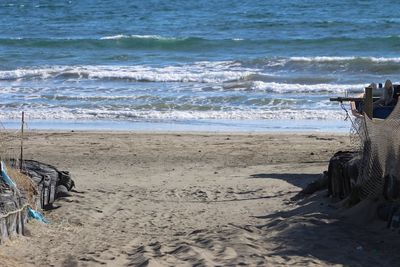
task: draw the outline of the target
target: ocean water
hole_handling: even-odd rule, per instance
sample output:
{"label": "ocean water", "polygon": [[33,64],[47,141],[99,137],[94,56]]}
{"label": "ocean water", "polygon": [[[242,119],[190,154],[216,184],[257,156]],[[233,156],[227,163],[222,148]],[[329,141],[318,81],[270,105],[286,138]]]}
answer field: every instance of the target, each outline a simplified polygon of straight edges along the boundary
{"label": "ocean water", "polygon": [[24,110],[31,128],[85,129],[206,130],[265,131],[284,130],[347,131],[350,123],[343,121],[345,113],[338,104],[329,102],[329,97],[357,94],[370,82],[383,82],[387,79],[397,82],[400,76],[400,18],[392,11],[400,9],[400,2],[386,1],[253,1],[116,1],[8,1],[0,1],[0,121],[8,127],[16,127]]}

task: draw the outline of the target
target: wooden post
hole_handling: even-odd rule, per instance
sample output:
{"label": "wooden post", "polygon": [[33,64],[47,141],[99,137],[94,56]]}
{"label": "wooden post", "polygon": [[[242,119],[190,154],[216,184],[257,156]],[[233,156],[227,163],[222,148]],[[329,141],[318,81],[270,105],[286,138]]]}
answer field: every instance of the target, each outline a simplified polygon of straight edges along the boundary
{"label": "wooden post", "polygon": [[364,114],[370,118],[371,120],[373,117],[373,97],[372,86],[371,88],[370,86],[365,88],[364,103]]}
{"label": "wooden post", "polygon": [[24,129],[24,111],[22,112],[21,129],[21,142],[20,159],[20,165],[19,163],[20,170],[22,173],[23,165],[23,145]]}

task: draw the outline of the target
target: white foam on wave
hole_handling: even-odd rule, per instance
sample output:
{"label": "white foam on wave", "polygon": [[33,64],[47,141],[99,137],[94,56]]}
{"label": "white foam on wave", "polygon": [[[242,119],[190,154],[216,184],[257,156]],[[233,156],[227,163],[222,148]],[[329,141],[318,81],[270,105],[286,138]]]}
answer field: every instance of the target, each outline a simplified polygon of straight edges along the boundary
{"label": "white foam on wave", "polygon": [[[118,35],[113,35],[101,37],[100,39],[103,40],[110,40],[127,39],[131,38],[144,39],[166,40],[186,40],[191,38],[192,37],[169,37],[157,35],[134,35],[116,34]],[[227,40],[238,41],[245,41],[245,39],[241,38],[233,38]],[[198,37],[194,37],[192,38],[197,38]],[[219,39],[215,40],[218,41],[218,40]]]}
{"label": "white foam on wave", "polygon": [[359,59],[360,60],[371,61],[376,63],[393,62],[395,63],[400,62],[400,57],[360,57],[350,56],[346,57],[346,56],[342,57],[334,56],[316,56],[314,57],[291,57],[287,60],[289,61],[293,61],[312,62],[336,62],[347,61],[351,61]]}
{"label": "white foam on wave", "polygon": [[221,82],[241,79],[257,72],[253,69],[248,69],[240,67],[237,63],[229,61],[223,61],[221,62],[197,62],[192,64],[173,66],[160,67],[140,66],[55,66],[44,68],[28,68],[4,71],[0,71],[0,80],[12,80],[36,78],[37,79],[44,79],[55,78],[64,76],[73,79],[128,79],[138,81],[161,82],[199,82],[203,83],[214,82]]}
{"label": "white foam on wave", "polygon": [[258,90],[277,93],[316,93],[320,92],[339,93],[343,93],[347,91],[355,92],[363,90],[367,84],[299,84],[281,83],[271,82],[253,81],[253,89]]}
{"label": "white foam on wave", "polygon": [[157,35],[130,35],[118,34],[116,35],[106,36],[99,38],[102,40],[110,40],[127,39],[132,38],[143,39],[147,39],[166,40],[178,40],[178,38],[170,37],[165,37]]}
{"label": "white foam on wave", "polygon": [[[111,110],[95,109],[91,110],[79,109],[53,108],[33,108],[29,109],[24,109],[28,120],[119,120],[144,121],[168,121],[191,120],[204,120],[208,119],[217,120],[268,120],[272,119],[277,120],[325,120],[344,119],[344,112],[340,110],[320,110],[304,109],[300,110],[296,109],[262,110],[261,109],[255,110],[248,109],[240,110],[214,111],[183,111],[173,110],[169,111],[143,110]],[[8,110],[0,114],[0,120],[16,120],[20,118],[20,110]]]}
{"label": "white foam on wave", "polygon": [[20,69],[12,70],[0,71],[0,80],[13,80],[27,78],[39,77],[43,79],[49,78],[55,75],[61,71],[65,71],[67,69],[65,68],[59,67],[55,66],[57,67],[42,68],[32,69]]}
{"label": "white foam on wave", "polygon": [[116,39],[129,38],[129,36],[121,34],[116,35],[108,36],[107,36],[99,38],[102,40],[112,40]]}

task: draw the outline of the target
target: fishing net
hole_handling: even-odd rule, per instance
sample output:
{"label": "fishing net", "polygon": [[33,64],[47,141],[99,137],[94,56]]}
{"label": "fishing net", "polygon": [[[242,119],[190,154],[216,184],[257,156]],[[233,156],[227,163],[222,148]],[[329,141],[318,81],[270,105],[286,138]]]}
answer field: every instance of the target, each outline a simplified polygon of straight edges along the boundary
{"label": "fishing net", "polygon": [[362,128],[363,120],[360,118],[356,118],[351,121],[350,136],[349,134],[350,140],[350,150],[354,151],[358,151],[362,149],[363,146],[361,136],[360,138],[360,131],[364,130]]}
{"label": "fishing net", "polygon": [[361,154],[361,162],[359,166],[359,175],[357,181],[357,186],[360,191],[360,197],[363,199],[370,199],[389,194],[394,194],[399,195],[399,192],[393,192],[393,190],[398,190],[400,183],[400,105],[396,105],[391,114],[384,120],[372,120],[365,116],[359,120],[357,124],[352,126],[358,133],[360,146],[359,150]]}

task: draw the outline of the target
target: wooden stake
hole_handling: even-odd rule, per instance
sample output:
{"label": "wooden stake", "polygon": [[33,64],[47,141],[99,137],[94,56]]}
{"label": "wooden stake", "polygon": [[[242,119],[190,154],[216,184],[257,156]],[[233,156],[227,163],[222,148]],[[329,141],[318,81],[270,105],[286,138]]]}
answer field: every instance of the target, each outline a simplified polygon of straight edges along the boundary
{"label": "wooden stake", "polygon": [[24,111],[22,112],[21,129],[21,142],[20,159],[20,170],[22,173],[23,163],[23,145],[24,129]]}
{"label": "wooden stake", "polygon": [[371,120],[373,117],[373,96],[372,87],[366,87],[365,89],[365,93],[364,98],[365,96],[364,105],[364,111],[365,115],[367,115]]}

